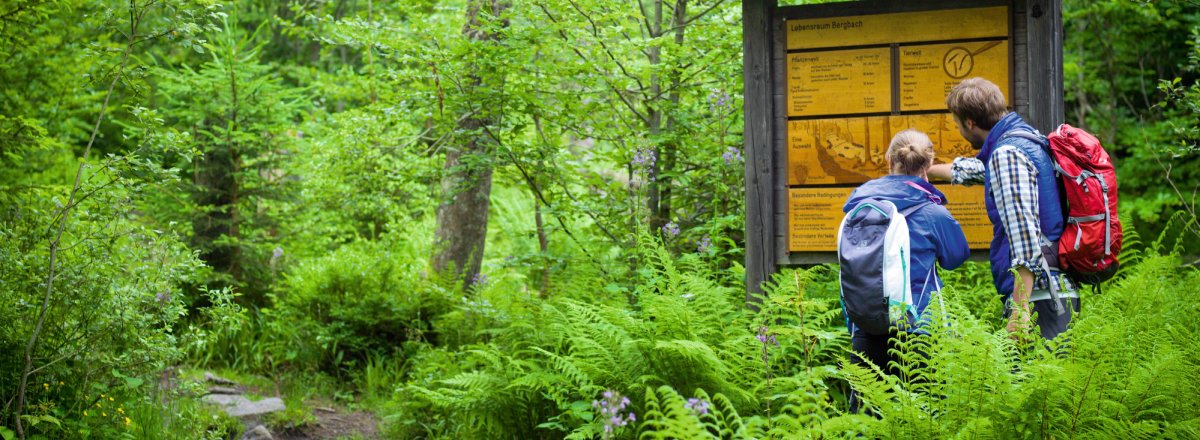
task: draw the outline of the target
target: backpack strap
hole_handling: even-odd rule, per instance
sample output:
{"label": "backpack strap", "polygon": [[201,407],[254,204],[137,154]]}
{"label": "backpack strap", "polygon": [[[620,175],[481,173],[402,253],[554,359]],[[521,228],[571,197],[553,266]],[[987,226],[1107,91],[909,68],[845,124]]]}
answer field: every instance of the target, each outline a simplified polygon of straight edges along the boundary
{"label": "backpack strap", "polygon": [[911,214],[928,205],[933,204],[933,202],[929,201],[920,202],[902,210],[898,210],[899,213],[905,216],[906,220]]}
{"label": "backpack strap", "polygon": [[1025,130],[1017,129],[1005,133],[1001,138],[1001,140],[1012,137],[1026,139],[1034,142],[1044,147],[1048,146],[1049,142],[1046,138],[1038,134]]}
{"label": "backpack strap", "polygon": [[1086,170],[1078,176],[1072,175],[1066,172],[1058,163],[1050,147],[1048,138],[1025,130],[1013,130],[1002,136],[1001,140],[1009,138],[1019,138],[1033,141],[1043,148],[1049,157],[1052,167],[1059,175],[1079,181],[1085,178],[1085,174],[1095,174]]}
{"label": "backpack strap", "polygon": [[926,194],[930,201],[941,205],[944,201],[939,195],[934,194],[918,184],[911,181],[905,181],[904,183],[911,187],[916,189]]}
{"label": "backpack strap", "polygon": [[[1042,268],[1045,272],[1052,302],[1051,307],[1052,311],[1057,315],[1062,315],[1066,312],[1066,308],[1061,296],[1059,282],[1062,275],[1060,268],[1050,266],[1048,255],[1054,254],[1057,261],[1056,251],[1053,249],[1058,246],[1051,247],[1043,243],[1042,250],[1043,255]],[[1052,271],[1059,271],[1059,278],[1053,275]],[[1036,284],[1036,278],[1034,278],[1034,283]],[[1043,235],[1042,240],[1046,240]]]}
{"label": "backpack strap", "polygon": [[[921,295],[923,296],[928,290],[931,279],[935,288],[931,293],[931,295],[937,295],[942,318],[946,322],[945,326],[949,326],[948,318],[942,294],[942,287],[936,275],[937,264],[932,264],[929,271],[927,274]],[[929,304],[927,299],[926,305],[926,309],[928,308]]]}

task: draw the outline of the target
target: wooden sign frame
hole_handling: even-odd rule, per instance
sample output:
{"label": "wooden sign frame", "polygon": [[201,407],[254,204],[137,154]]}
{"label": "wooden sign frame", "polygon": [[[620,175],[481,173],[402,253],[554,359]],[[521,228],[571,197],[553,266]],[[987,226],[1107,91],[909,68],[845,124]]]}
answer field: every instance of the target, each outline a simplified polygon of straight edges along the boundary
{"label": "wooden sign frame", "polygon": [[[948,113],[933,98],[948,84],[927,84],[943,74],[917,66],[934,63],[933,58],[944,56],[945,75],[952,75],[952,57],[968,51],[996,72],[997,51],[1007,51],[1007,82],[999,85],[1005,90],[1010,106],[1043,133],[1063,122],[1061,0],[929,0],[920,2],[895,0],[847,2],[797,6],[778,6],[777,0],[744,0],[743,7],[745,107],[746,199],[746,265],[747,299],[781,266],[835,262],[836,253],[793,243],[789,222],[795,213],[800,223],[810,216],[822,218],[813,229],[823,243],[831,233],[827,217],[841,218],[841,203],[863,177],[841,179],[836,173],[851,167],[809,173],[789,160],[807,153],[803,130],[822,125],[821,134],[833,133],[828,124],[855,124],[856,133],[873,132],[876,138],[895,130],[884,125],[889,118],[916,117],[890,122],[894,127],[935,123],[936,115]],[[1006,9],[1007,35],[996,35],[996,8]],[[987,215],[972,210],[955,214],[978,227]],[[991,20],[990,24],[954,29],[956,20]],[[972,245],[978,258],[987,247],[980,246],[977,229]],[[793,196],[804,209],[788,211]],[[836,91],[823,90],[814,84],[833,84]],[[831,160],[823,156],[810,161],[810,165]],[[836,145],[838,138],[822,139],[822,143]],[[796,26],[789,41],[788,22]],[[900,52],[902,47],[929,50]],[[856,152],[842,158],[854,160]],[[797,39],[797,34],[813,35]]]}

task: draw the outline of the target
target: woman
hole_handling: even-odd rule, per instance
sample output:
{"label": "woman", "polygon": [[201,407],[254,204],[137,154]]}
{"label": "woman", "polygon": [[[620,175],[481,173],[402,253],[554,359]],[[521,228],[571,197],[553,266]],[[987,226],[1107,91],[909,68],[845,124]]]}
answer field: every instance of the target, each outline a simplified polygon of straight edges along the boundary
{"label": "woman", "polygon": [[[912,297],[917,314],[914,327],[905,330],[917,334],[925,333],[922,327],[930,321],[926,310],[942,285],[936,271],[936,262],[944,269],[955,269],[969,257],[969,250],[962,228],[945,207],[946,196],[927,181],[927,172],[934,160],[933,144],[925,134],[917,130],[909,129],[896,134],[892,139],[886,154],[890,175],[866,182],[853,192],[844,206],[844,212],[849,212],[864,199],[877,199],[890,201],[901,211],[919,204],[925,204],[906,215],[910,241],[910,274]],[[890,374],[897,375],[897,370],[889,366],[889,361],[896,360],[888,354],[890,340],[897,334],[894,330],[891,335],[872,335],[861,331],[848,321],[852,337],[852,363],[861,364],[869,361]],[[858,401],[852,392],[850,405],[853,412],[858,411]]]}

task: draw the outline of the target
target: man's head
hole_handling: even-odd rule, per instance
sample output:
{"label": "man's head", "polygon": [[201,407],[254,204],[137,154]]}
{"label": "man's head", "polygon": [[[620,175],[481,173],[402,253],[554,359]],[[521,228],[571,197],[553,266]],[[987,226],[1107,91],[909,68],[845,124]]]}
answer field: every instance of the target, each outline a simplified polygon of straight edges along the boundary
{"label": "man's head", "polygon": [[946,99],[947,106],[952,113],[962,135],[971,145],[977,149],[981,148],[988,132],[1008,112],[1004,96],[998,86],[983,78],[975,77],[963,81],[952,89]]}

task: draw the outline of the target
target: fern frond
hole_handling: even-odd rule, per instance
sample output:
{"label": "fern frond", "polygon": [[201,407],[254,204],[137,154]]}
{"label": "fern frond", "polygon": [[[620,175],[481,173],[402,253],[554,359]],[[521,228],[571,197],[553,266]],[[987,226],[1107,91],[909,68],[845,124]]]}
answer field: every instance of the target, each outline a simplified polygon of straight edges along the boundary
{"label": "fern frond", "polygon": [[646,395],[646,407],[644,421],[640,427],[639,439],[700,439],[713,438],[710,432],[705,429],[693,410],[686,408],[686,400],[671,388],[663,385],[657,391],[647,388]]}

